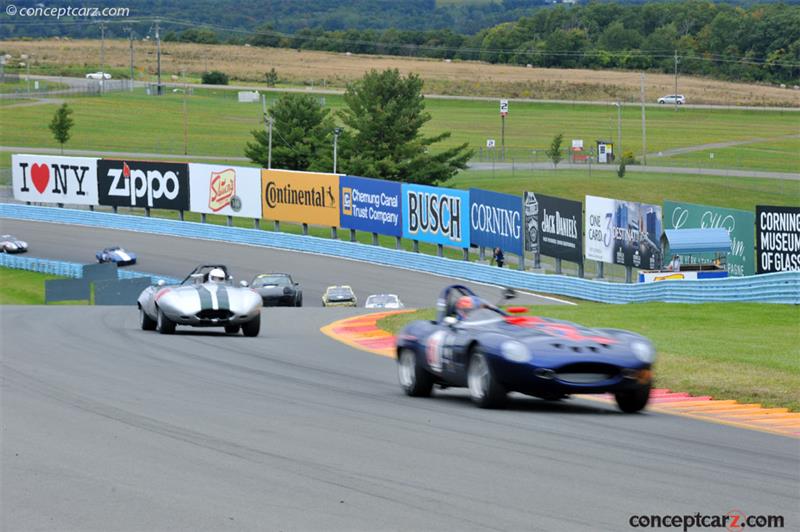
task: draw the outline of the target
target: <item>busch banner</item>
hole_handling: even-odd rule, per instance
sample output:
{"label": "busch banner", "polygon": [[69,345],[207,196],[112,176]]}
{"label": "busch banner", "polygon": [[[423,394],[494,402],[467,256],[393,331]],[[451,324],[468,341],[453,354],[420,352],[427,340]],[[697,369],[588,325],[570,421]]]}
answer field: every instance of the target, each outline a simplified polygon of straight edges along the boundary
{"label": "busch banner", "polygon": [[646,269],[656,269],[662,267],[662,259],[660,247],[660,240],[662,233],[661,206],[590,196],[586,196],[585,238],[587,259]]}
{"label": "busch banner", "polygon": [[582,204],[578,202],[529,192],[524,192],[526,239],[526,247],[529,251],[538,252],[542,255],[554,257],[569,261],[578,263],[582,261]]}
{"label": "busch banner", "polygon": [[91,205],[98,205],[97,169],[98,159],[94,158],[35,155],[12,155],[12,181],[14,198],[21,201]]}
{"label": "busch banner", "polygon": [[[738,276],[753,275],[755,271],[753,252],[755,246],[753,229],[755,220],[753,212],[702,205],[664,201],[664,224],[667,229],[726,228],[731,239],[731,250],[727,257],[726,268],[730,276]],[[698,253],[692,255],[692,259],[702,263],[711,263],[716,257],[714,253]]]}
{"label": "busch banner", "polygon": [[261,218],[261,170],[256,168],[190,163],[189,168],[191,198],[190,203],[191,211],[201,213],[246,217],[251,218]]}
{"label": "busch banner", "polygon": [[350,176],[342,176],[340,180],[341,208],[341,227],[346,228],[393,236],[402,236],[401,205],[401,184],[396,182]]}
{"label": "busch banner", "polygon": [[756,207],[757,274],[785,271],[800,271],[800,207],[760,206]]}
{"label": "busch banner", "polygon": [[403,237],[410,239],[438,244],[467,248],[470,244],[469,224],[469,193],[466,191],[420,185],[402,184]]}
{"label": "busch banner", "polygon": [[521,197],[478,189],[470,189],[469,193],[470,213],[470,240],[471,244],[490,248],[499,247],[508,252],[523,255],[522,214]]}
{"label": "busch banner", "polygon": [[335,174],[295,171],[262,169],[262,215],[265,219],[334,227],[338,227],[340,223],[339,190],[339,175]]}
{"label": "busch banner", "polygon": [[190,210],[188,163],[178,163],[132,161],[101,159],[98,163],[98,179],[99,201],[100,205],[182,210]]}

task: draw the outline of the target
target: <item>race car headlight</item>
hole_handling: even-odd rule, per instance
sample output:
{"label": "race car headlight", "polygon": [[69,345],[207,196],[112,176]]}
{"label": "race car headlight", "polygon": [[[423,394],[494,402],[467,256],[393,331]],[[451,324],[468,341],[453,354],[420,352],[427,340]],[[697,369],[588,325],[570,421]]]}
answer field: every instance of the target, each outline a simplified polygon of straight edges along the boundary
{"label": "race car headlight", "polygon": [[520,363],[528,362],[531,358],[530,352],[526,346],[517,341],[506,341],[501,346],[501,355],[508,360]]}
{"label": "race car headlight", "polygon": [[631,349],[634,355],[641,361],[647,363],[652,363],[655,359],[655,351],[653,347],[650,343],[642,341],[635,341],[631,343]]}

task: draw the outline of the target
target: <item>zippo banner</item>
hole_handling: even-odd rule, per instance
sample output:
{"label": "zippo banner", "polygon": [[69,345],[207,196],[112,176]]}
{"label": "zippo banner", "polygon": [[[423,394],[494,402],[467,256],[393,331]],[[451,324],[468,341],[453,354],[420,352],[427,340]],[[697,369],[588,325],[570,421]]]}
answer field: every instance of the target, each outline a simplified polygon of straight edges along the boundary
{"label": "zippo banner", "polygon": [[757,252],[758,274],[786,271],[800,271],[800,207],[770,206],[757,205],[756,210]]}
{"label": "zippo banner", "polygon": [[586,254],[587,259],[646,269],[659,269],[662,265],[662,256],[660,246],[660,240],[662,233],[661,206],[590,196],[586,196],[585,206],[586,214],[585,230]]}
{"label": "zippo banner", "polygon": [[262,217],[266,219],[334,227],[340,226],[339,189],[339,175],[335,174],[261,169],[262,189],[261,193],[262,203]]}
{"label": "zippo banner", "polygon": [[98,163],[98,177],[99,203],[103,205],[182,210],[189,210],[190,204],[189,178],[188,163],[178,163],[132,161],[101,159]]}
{"label": "zippo banner", "polygon": [[16,155],[12,156],[12,183],[14,198],[21,201],[91,205],[98,205],[97,158],[71,157],[36,155]]}
{"label": "zippo banner", "polygon": [[[731,239],[731,250],[727,255],[726,268],[730,276],[743,276],[755,274],[754,256],[753,251],[755,247],[754,234],[754,226],[756,222],[753,212],[710,206],[675,202],[666,200],[664,204],[664,224],[667,229],[722,228],[727,230]],[[714,253],[699,253],[693,255],[692,259],[697,259],[701,263],[711,263],[716,257]]]}
{"label": "zippo banner", "polygon": [[583,240],[582,228],[583,224],[581,202],[543,195],[532,192],[524,192],[526,239],[526,247],[529,251],[538,252],[542,255],[558,258],[572,262],[578,263],[582,261],[583,252],[582,248]]}
{"label": "zippo banner", "polygon": [[261,169],[257,168],[189,163],[190,189],[190,210],[194,212],[254,218],[261,218]]}
{"label": "zippo banner", "polygon": [[402,184],[402,209],[403,237],[409,239],[464,248],[468,248],[470,244],[469,219],[469,192],[466,191],[421,185]]}
{"label": "zippo banner", "polygon": [[340,219],[342,228],[358,230],[393,236],[403,236],[401,201],[402,188],[400,183],[375,179],[350,176],[341,176],[340,181],[341,206]]}
{"label": "zippo banner", "polygon": [[469,189],[470,215],[470,244],[492,248],[499,247],[504,250],[521,256],[523,251],[522,216],[522,202],[521,197],[478,189]]}

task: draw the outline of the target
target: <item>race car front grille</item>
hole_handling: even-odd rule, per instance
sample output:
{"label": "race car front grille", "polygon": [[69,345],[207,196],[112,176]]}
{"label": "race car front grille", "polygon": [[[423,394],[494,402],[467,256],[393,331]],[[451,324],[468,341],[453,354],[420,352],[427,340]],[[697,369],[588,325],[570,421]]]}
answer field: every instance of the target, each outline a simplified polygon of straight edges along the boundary
{"label": "race car front grille", "polygon": [[610,364],[594,363],[575,363],[559,368],[556,373],[556,377],[560,380],[566,382],[584,384],[606,381],[615,377],[619,374],[619,368]]}
{"label": "race car front grille", "polygon": [[234,314],[230,310],[216,309],[206,309],[197,313],[196,317],[201,320],[227,320],[231,318]]}

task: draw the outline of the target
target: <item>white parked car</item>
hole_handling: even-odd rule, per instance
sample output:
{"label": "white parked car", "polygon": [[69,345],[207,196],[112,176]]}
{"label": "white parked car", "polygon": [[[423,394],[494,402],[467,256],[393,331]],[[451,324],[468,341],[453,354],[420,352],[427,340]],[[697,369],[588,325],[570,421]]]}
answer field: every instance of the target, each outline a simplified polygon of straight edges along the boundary
{"label": "white parked car", "polygon": [[666,95],[658,98],[657,103],[662,104],[674,104],[676,103],[680,105],[685,104],[685,95]]}
{"label": "white parked car", "polygon": [[92,73],[86,74],[86,79],[103,80],[107,80],[112,78],[111,74],[104,72],[96,72]]}

